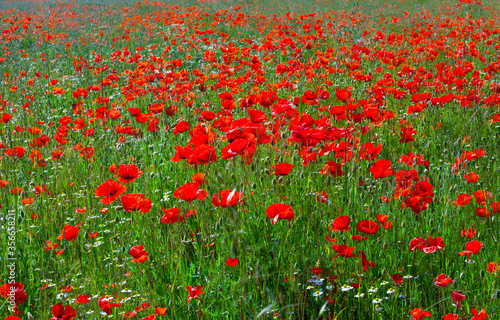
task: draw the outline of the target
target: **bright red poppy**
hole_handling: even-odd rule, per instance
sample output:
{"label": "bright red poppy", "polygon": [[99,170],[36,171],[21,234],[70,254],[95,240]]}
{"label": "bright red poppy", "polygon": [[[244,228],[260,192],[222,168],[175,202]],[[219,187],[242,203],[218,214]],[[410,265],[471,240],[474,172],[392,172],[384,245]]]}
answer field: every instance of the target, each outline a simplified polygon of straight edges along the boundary
{"label": "bright red poppy", "polygon": [[420,181],[411,187],[410,192],[410,197],[405,199],[405,203],[406,207],[410,207],[417,215],[428,208],[428,204],[432,202],[434,197],[433,188],[431,184],[426,181]]}
{"label": "bright red poppy", "polygon": [[456,206],[460,206],[463,207],[469,204],[470,200],[473,197],[468,194],[462,194],[464,193],[460,194],[455,202],[454,202]]}
{"label": "bright red poppy", "polygon": [[336,218],[335,219],[331,225],[334,232],[337,231],[347,231],[350,229],[350,225],[351,219],[347,216],[340,216]]}
{"label": "bright red poppy", "polygon": [[121,164],[118,169],[118,173],[119,177],[116,179],[120,182],[125,183],[129,183],[135,180],[141,175],[143,174],[143,171],[140,171],[135,164],[131,164],[127,165]]}
{"label": "bright red poppy", "polygon": [[269,206],[266,211],[266,215],[271,219],[273,219],[272,222],[273,226],[277,221],[279,219],[286,219],[290,222],[294,217],[294,213],[291,207],[291,206],[284,204],[280,203],[276,203]]}
{"label": "bright red poppy", "polygon": [[381,159],[376,162],[373,165],[370,169],[370,171],[372,174],[374,179],[383,178],[395,175],[395,171],[390,168],[391,164],[392,164],[391,161]]}
{"label": "bright red poppy", "polygon": [[273,173],[277,176],[285,176],[289,174],[293,167],[293,165],[288,163],[281,163],[274,165],[275,172]]}
{"label": "bright red poppy", "polygon": [[127,187],[116,182],[114,180],[108,179],[102,185],[98,186],[96,190],[95,191],[95,195],[98,197],[105,197],[99,201],[103,204],[108,204],[113,202],[122,194],[127,190]]}
{"label": "bright red poppy", "polygon": [[218,193],[213,195],[212,198],[212,204],[216,207],[221,207],[225,208],[230,207],[234,207],[239,202],[242,195],[243,194],[235,192],[235,190],[231,190],[227,189],[228,190],[223,190]]}
{"label": "bright red poppy", "polygon": [[27,297],[27,294],[22,283],[16,282],[12,283],[7,283],[3,284],[0,288],[0,296],[4,298],[7,298],[11,296],[13,291],[14,293],[14,297],[16,305],[17,304],[22,304],[26,301]]}
{"label": "bright red poppy", "polygon": [[453,283],[453,280],[448,277],[444,274],[439,274],[434,281],[434,285],[440,287],[445,287]]}
{"label": "bright red poppy", "polygon": [[370,161],[374,160],[377,157],[381,150],[382,146],[383,145],[379,144],[375,147],[373,143],[372,142],[368,142],[368,143],[361,145],[359,152],[359,159],[362,159]]}
{"label": "bright red poppy", "polygon": [[63,230],[61,234],[55,239],[59,240],[66,239],[64,240],[70,241],[74,240],[78,235],[79,231],[79,228],[80,224],[76,226],[66,225],[65,225]]}
{"label": "bright red poppy", "polygon": [[340,177],[344,175],[344,172],[342,171],[342,167],[341,163],[337,163],[333,161],[330,161],[326,163],[320,172],[320,174],[327,175],[327,176]]}
{"label": "bright red poppy", "polygon": [[364,221],[360,221],[356,227],[356,230],[362,233],[369,235],[376,234],[379,229],[379,228],[378,224],[374,221],[370,220],[362,220]]}
{"label": "bright red poppy", "polygon": [[190,182],[177,188],[174,193],[174,197],[185,201],[191,202],[194,200],[198,200],[202,201],[206,199],[207,195],[207,191],[203,189],[199,189],[199,184],[196,182]]}
{"label": "bright red poppy", "polygon": [[237,265],[238,265],[239,261],[239,259],[237,258],[228,258],[226,261],[226,265],[231,266],[229,267],[233,267]]}
{"label": "bright red poppy", "polygon": [[126,194],[121,197],[120,200],[122,204],[124,210],[127,212],[140,210],[141,214],[144,213],[148,213],[150,210],[152,205],[151,200],[146,198],[145,195],[138,193],[134,193],[132,194]]}
{"label": "bright red poppy", "polygon": [[189,293],[188,300],[187,302],[190,303],[192,299],[196,299],[196,298],[200,299],[201,294],[204,294],[203,290],[202,292],[203,287],[199,285],[195,287],[197,288],[192,288],[191,286],[187,286],[186,289],[187,289]]}
{"label": "bright red poppy", "polygon": [[113,298],[114,297],[103,296],[99,298],[98,303],[98,304],[102,311],[109,315],[113,313],[112,307],[113,308],[122,306],[118,303],[110,303]]}
{"label": "bright red poppy", "polygon": [[431,313],[429,312],[423,311],[423,309],[421,308],[416,308],[411,311],[412,320],[422,320],[427,317],[431,317]]}
{"label": "bright red poppy", "polygon": [[144,249],[143,245],[133,246],[129,251],[130,255],[133,257],[132,262],[136,262],[143,263],[148,259],[148,255],[146,251]]}
{"label": "bright red poppy", "polygon": [[161,207],[161,209],[164,213],[164,216],[160,219],[160,223],[171,224],[172,224],[178,221],[181,222],[185,219],[180,214],[180,210],[176,208],[164,209],[166,208]]}

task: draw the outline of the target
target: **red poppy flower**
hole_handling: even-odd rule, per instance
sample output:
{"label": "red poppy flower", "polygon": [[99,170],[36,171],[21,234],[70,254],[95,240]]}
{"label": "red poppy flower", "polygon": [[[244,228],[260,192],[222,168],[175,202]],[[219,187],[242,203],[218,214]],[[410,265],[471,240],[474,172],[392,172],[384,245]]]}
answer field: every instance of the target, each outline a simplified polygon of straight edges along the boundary
{"label": "red poppy flower", "polygon": [[129,251],[130,254],[133,258],[132,262],[136,262],[143,263],[148,259],[148,255],[146,251],[142,249],[144,248],[143,245],[139,245],[131,248]]}
{"label": "red poppy flower", "polygon": [[422,320],[427,317],[431,317],[431,313],[430,312],[426,312],[421,308],[416,308],[411,311],[412,320]]}
{"label": "red poppy flower", "polygon": [[478,312],[477,314],[477,310],[475,308],[471,308],[471,311],[473,315],[473,318],[470,320],[487,320],[488,318],[488,316],[485,310],[486,309],[482,309],[479,314]]}
{"label": "red poppy flower", "polygon": [[466,228],[462,230],[461,234],[462,236],[467,238],[471,238],[475,237],[476,233],[476,229],[472,228]]}
{"label": "red poppy flower", "polygon": [[341,163],[337,163],[333,161],[330,161],[326,163],[320,172],[320,174],[327,175],[327,176],[340,177],[344,175],[344,172],[342,171],[342,167]]}
{"label": "red poppy flower", "polygon": [[444,274],[441,274],[437,276],[437,277],[434,281],[434,285],[440,287],[444,287],[448,286],[448,285],[453,283],[453,280],[449,278]]}
{"label": "red poppy flower", "polygon": [[328,201],[328,196],[326,192],[326,191],[321,192],[323,193],[316,192],[317,202],[323,203],[327,203]]}
{"label": "red poppy flower", "polygon": [[466,181],[466,182],[470,184],[472,183],[476,183],[478,181],[479,175],[473,172],[472,172],[464,175],[463,177]]}
{"label": "red poppy flower", "polygon": [[335,95],[337,99],[343,101],[341,102],[346,102],[351,96],[351,92],[345,89],[341,89],[336,91]]}
{"label": "red poppy flower", "polygon": [[379,229],[379,228],[378,224],[374,221],[370,220],[364,220],[360,222],[359,222],[356,228],[359,232],[369,235],[374,234],[376,234]]}
{"label": "red poppy flower", "polygon": [[206,174],[201,172],[193,174],[192,179],[193,181],[197,183],[201,186],[202,185],[208,185],[208,182],[206,178]]}
{"label": "red poppy flower", "polygon": [[77,315],[75,310],[70,306],[68,305],[64,306],[61,304],[57,304],[52,307],[52,312],[53,318],[49,319],[52,320],[68,320],[76,318]]}
{"label": "red poppy flower", "polygon": [[476,216],[481,217],[489,217],[489,212],[486,206],[482,206],[484,207],[480,207],[476,208],[474,212]]}
{"label": "red poppy flower", "polygon": [[490,208],[491,208],[492,212],[495,213],[500,213],[500,202],[493,202]]}
{"label": "red poppy flower", "polygon": [[173,134],[175,134],[175,135],[189,130],[190,128],[189,123],[186,121],[181,121],[175,126],[173,130]]}
{"label": "red poppy flower", "polygon": [[171,224],[172,224],[178,221],[182,222],[184,218],[180,214],[180,210],[176,208],[164,209],[166,208],[161,207],[161,209],[164,213],[164,216],[160,219],[160,223]]}
{"label": "red poppy flower", "polygon": [[347,216],[340,216],[336,218],[335,219],[331,225],[334,232],[337,231],[348,231],[350,228],[350,223],[351,221],[349,217]]}
{"label": "red poppy flower", "polygon": [[189,293],[188,300],[187,302],[190,303],[192,299],[196,299],[196,298],[200,299],[200,295],[205,293],[203,292],[202,291],[203,287],[199,285],[195,288],[190,287],[192,286],[187,286],[186,289],[187,289]]}
{"label": "red poppy flower", "polygon": [[425,181],[420,181],[411,187],[410,192],[410,197],[405,199],[405,203],[406,207],[410,207],[417,215],[428,208],[428,204],[433,201],[434,193],[432,192],[433,186],[429,183]]}
{"label": "red poppy flower", "polygon": [[240,200],[240,198],[242,194],[240,193],[235,192],[235,190],[231,190],[227,189],[229,190],[223,190],[218,193],[213,195],[212,198],[212,204],[216,207],[221,207],[225,208],[230,207],[234,207]]}
{"label": "red poppy flower", "polygon": [[392,163],[391,162],[387,160],[381,159],[374,163],[372,167],[371,166],[370,171],[372,174],[374,179],[383,178],[390,176],[395,175],[395,172],[390,167]]}
{"label": "red poppy flower", "polygon": [[458,200],[454,202],[456,206],[460,206],[463,207],[469,204],[470,200],[473,197],[468,194],[460,194],[457,199]]}
{"label": "red poppy flower", "polygon": [[150,210],[152,205],[151,200],[146,198],[145,195],[139,193],[135,193],[133,194],[126,194],[121,197],[120,200],[122,204],[124,210],[127,212],[140,210],[141,214],[144,213],[148,213]]}
{"label": "red poppy flower", "polygon": [[361,258],[363,270],[366,271],[368,267],[368,266],[372,268],[376,265],[375,264],[373,261],[369,261],[366,256],[366,255],[362,249],[361,251],[360,249],[359,254]]}
{"label": "red poppy flower", "polygon": [[274,165],[275,172],[273,173],[277,176],[285,176],[289,174],[293,167],[293,165],[288,163],[281,163]]}
{"label": "red poppy flower", "polygon": [[399,274],[398,273],[396,274],[391,275],[392,280],[397,284],[402,284],[403,282],[403,277]]}
{"label": "red poppy flower", "polygon": [[127,190],[127,187],[122,185],[117,182],[113,180],[109,179],[106,181],[95,190],[95,195],[98,197],[104,197],[104,198],[100,200],[102,204],[108,204],[113,202],[114,201],[122,194]]}
{"label": "red poppy flower", "polygon": [[196,182],[191,182],[177,188],[174,193],[174,197],[186,201],[191,202],[196,199],[202,201],[206,199],[207,195],[207,191],[203,189],[199,189],[199,184]]}
{"label": "red poppy flower", "polygon": [[374,160],[378,155],[380,152],[382,147],[380,143],[376,146],[376,148],[372,142],[368,142],[368,143],[361,145],[361,147],[359,151],[359,159],[362,159],[370,161]]}
{"label": "red poppy flower", "polygon": [[491,274],[496,273],[499,269],[500,271],[500,267],[497,262],[489,262],[486,267],[486,271]]}
{"label": "red poppy flower", "polygon": [[483,242],[477,241],[478,240],[474,240],[466,243],[465,246],[466,250],[471,251],[472,253],[477,255],[483,246]]}
{"label": "red poppy flower", "polygon": [[217,160],[217,156],[215,147],[212,146],[207,144],[202,144],[202,145],[195,147],[191,155],[187,157],[186,161],[190,164],[192,165],[199,164],[206,165],[211,162],[215,162]]}
{"label": "red poppy flower", "polygon": [[466,296],[463,294],[454,290],[452,292],[452,299],[457,302],[460,302],[464,300]]}
{"label": "red poppy flower", "polygon": [[266,215],[271,219],[273,219],[272,224],[274,225],[278,219],[286,219],[290,222],[294,217],[294,213],[291,207],[291,206],[284,204],[280,203],[276,203],[269,206],[266,211]]}
{"label": "red poppy flower", "polygon": [[76,304],[85,304],[90,302],[91,297],[88,295],[81,295],[77,296],[77,297],[75,301]]}
{"label": "red poppy flower", "polygon": [[164,316],[166,314],[167,308],[157,307],[155,307],[155,313],[159,316]]}
{"label": "red poppy flower", "polygon": [[473,194],[478,205],[484,205],[486,204],[486,200],[491,199],[493,198],[493,194],[490,192],[482,190],[478,190],[473,193]]}
{"label": "red poppy flower", "polygon": [[237,258],[228,258],[226,261],[226,265],[231,266],[229,267],[233,267],[237,265],[238,265],[239,261],[239,259]]}
{"label": "red poppy flower", "polygon": [[16,282],[12,283],[7,283],[3,284],[0,288],[0,296],[4,298],[8,298],[8,297],[12,296],[12,292],[14,292],[14,297],[16,305],[17,304],[22,304],[26,301],[27,297],[27,294],[22,283]]}
{"label": "red poppy flower", "polygon": [[143,172],[138,169],[135,164],[126,165],[122,164],[120,164],[118,169],[118,173],[119,177],[116,179],[120,182],[125,183],[129,183],[137,179]]}
{"label": "red poppy flower", "polygon": [[122,306],[120,304],[116,303],[110,303],[113,298],[114,297],[112,297],[103,296],[99,298],[98,303],[98,304],[102,311],[109,315],[113,313],[112,308],[118,307]]}
{"label": "red poppy flower", "polygon": [[64,240],[70,241],[74,240],[78,235],[79,231],[79,226],[81,225],[73,226],[69,225],[65,225],[61,235],[60,235],[55,239],[59,240],[66,239]]}
{"label": "red poppy flower", "polygon": [[334,260],[339,256],[347,258],[358,257],[357,255],[353,254],[355,247],[348,247],[347,245],[343,245],[333,244],[332,247],[332,249],[338,253],[334,258]]}

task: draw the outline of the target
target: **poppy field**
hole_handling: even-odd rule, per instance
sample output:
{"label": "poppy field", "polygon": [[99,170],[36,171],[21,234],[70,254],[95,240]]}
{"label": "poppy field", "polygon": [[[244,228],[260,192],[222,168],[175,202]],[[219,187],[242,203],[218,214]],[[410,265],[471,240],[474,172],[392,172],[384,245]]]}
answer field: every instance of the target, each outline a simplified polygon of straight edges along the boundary
{"label": "poppy field", "polygon": [[0,102],[0,318],[5,320],[34,319],[68,320],[73,319],[431,319],[460,320],[500,319],[500,12],[495,0],[399,1],[364,0],[354,1],[251,1],[213,0],[164,2],[142,1],[130,3],[67,1],[8,1],[1,3]]}

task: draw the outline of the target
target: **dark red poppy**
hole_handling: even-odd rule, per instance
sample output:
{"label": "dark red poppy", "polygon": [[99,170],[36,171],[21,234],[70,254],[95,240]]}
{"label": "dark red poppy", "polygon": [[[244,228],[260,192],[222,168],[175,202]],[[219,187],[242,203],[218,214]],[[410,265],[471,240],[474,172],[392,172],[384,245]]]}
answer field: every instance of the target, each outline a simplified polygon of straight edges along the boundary
{"label": "dark red poppy", "polygon": [[57,304],[52,307],[52,312],[53,318],[49,319],[52,320],[68,320],[76,318],[77,315],[75,310],[70,306],[68,305],[64,306],[61,304]]}
{"label": "dark red poppy", "polygon": [[369,235],[376,234],[379,229],[379,228],[378,224],[374,221],[370,220],[364,220],[360,222],[359,222],[356,228],[356,230],[362,233]]}
{"label": "dark red poppy", "polygon": [[146,198],[145,195],[138,193],[135,193],[131,194],[126,194],[122,196],[121,196],[120,200],[122,204],[124,210],[127,212],[140,210],[141,214],[144,213],[148,213],[150,210],[152,205],[151,200]]}
{"label": "dark red poppy", "polygon": [[348,247],[347,245],[343,245],[333,244],[332,247],[332,249],[338,253],[334,258],[334,260],[338,257],[340,256],[346,258],[358,257],[357,255],[353,254],[355,247]]}
{"label": "dark red poppy", "polygon": [[397,284],[398,284],[398,285],[403,283],[403,277],[399,274],[398,273],[396,274],[391,275],[392,280]]}
{"label": "dark red poppy", "polygon": [[284,204],[280,203],[276,203],[269,206],[266,211],[266,214],[268,218],[273,219],[272,224],[274,225],[278,219],[286,219],[290,222],[294,217],[294,213],[291,207],[291,206]]}
{"label": "dark red poppy", "polygon": [[114,201],[122,194],[127,190],[127,187],[116,182],[114,180],[108,179],[102,185],[98,186],[96,190],[95,191],[95,195],[98,197],[104,197],[104,198],[100,200],[102,204],[108,204],[113,202]]}
{"label": "dark red poppy", "polygon": [[120,164],[118,169],[118,173],[119,177],[116,179],[120,182],[125,183],[129,183],[135,180],[141,175],[143,174],[143,171],[140,171],[135,164],[123,165],[125,164]]}

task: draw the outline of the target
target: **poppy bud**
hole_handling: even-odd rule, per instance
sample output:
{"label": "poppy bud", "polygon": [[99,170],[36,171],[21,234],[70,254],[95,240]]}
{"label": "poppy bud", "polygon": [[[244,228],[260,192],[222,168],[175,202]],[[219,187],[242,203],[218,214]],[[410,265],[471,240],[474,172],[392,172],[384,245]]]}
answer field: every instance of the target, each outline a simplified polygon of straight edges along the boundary
{"label": "poppy bud", "polygon": [[500,295],[500,290],[497,290],[493,293],[492,298],[493,299],[499,299]]}
{"label": "poppy bud", "polygon": [[34,320],[34,318],[31,314],[31,313],[28,312],[27,314],[28,320]]}

